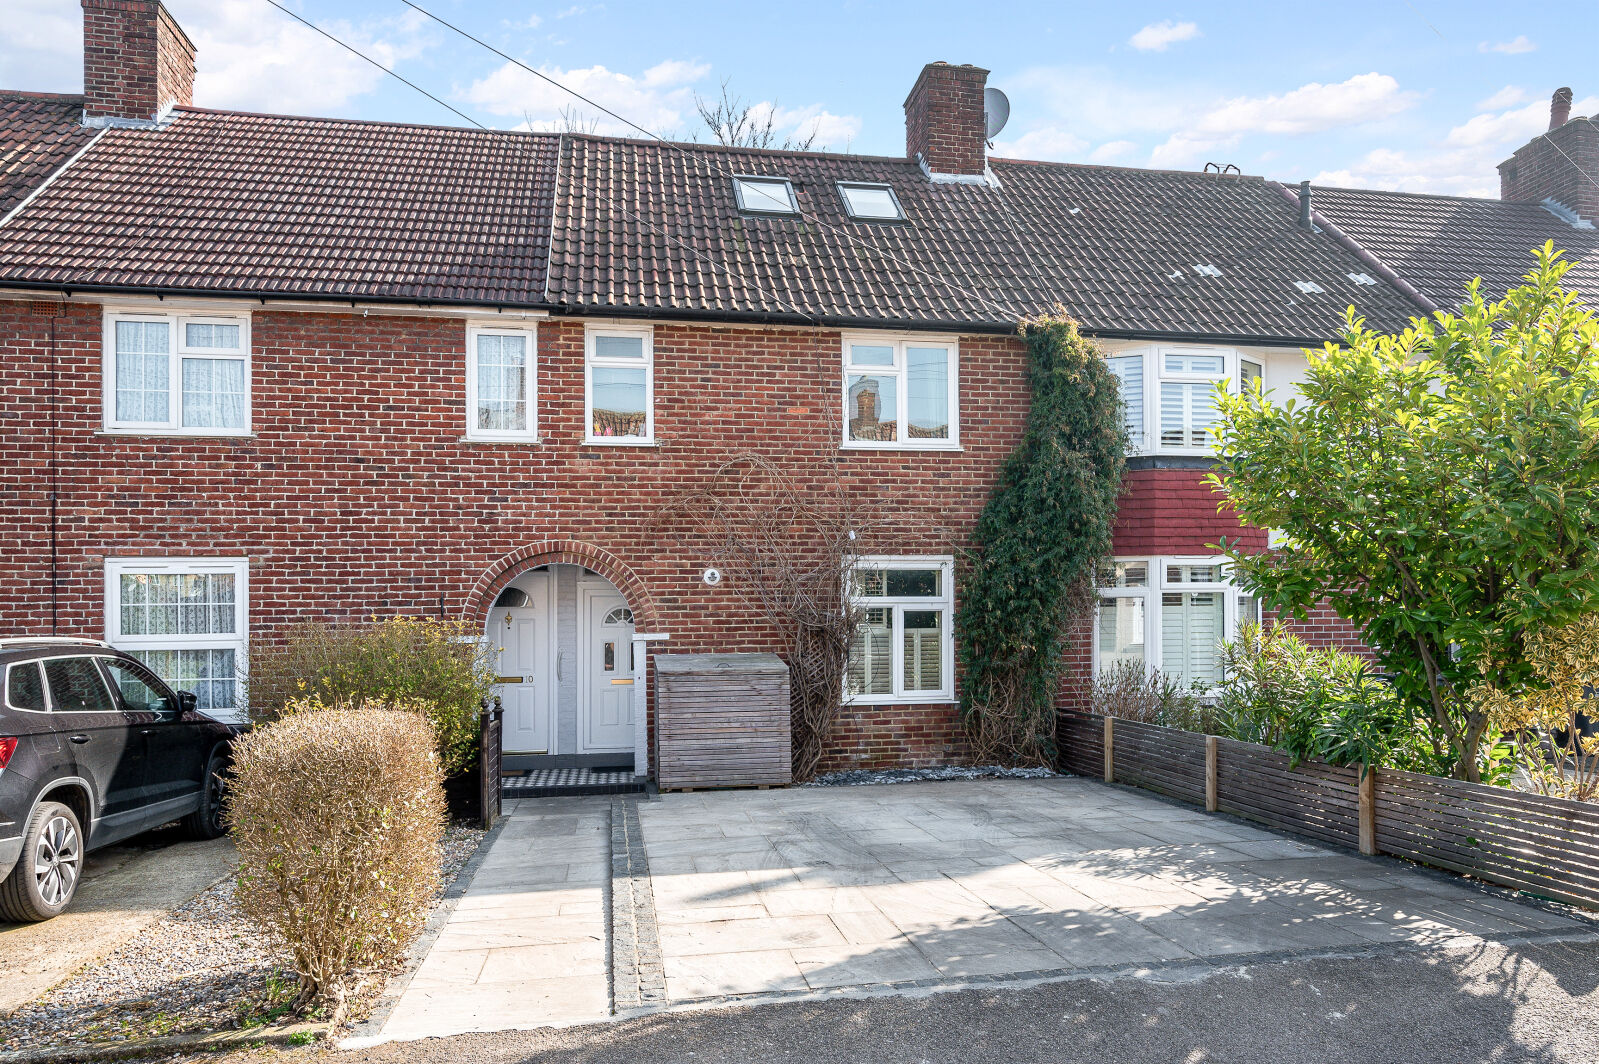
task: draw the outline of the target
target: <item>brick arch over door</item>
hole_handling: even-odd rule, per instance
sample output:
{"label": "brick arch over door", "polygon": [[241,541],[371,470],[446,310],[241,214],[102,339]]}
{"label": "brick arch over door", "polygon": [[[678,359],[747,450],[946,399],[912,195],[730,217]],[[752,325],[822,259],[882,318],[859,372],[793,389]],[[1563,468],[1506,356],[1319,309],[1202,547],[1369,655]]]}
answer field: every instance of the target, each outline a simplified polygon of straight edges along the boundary
{"label": "brick arch over door", "polygon": [[636,630],[640,632],[661,631],[658,612],[643,582],[632,569],[610,552],[580,541],[551,539],[534,542],[507,553],[483,571],[466,598],[473,618],[485,617],[500,592],[518,576],[532,569],[551,564],[562,563],[582,566],[608,579],[625,598],[634,615]]}

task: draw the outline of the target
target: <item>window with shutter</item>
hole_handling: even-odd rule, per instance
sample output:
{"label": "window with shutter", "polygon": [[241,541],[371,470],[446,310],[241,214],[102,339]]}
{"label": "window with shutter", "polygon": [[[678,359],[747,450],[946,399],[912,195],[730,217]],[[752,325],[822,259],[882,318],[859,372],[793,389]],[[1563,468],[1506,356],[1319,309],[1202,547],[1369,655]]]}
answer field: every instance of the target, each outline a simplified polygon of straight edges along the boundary
{"label": "window with shutter", "polygon": [[1107,368],[1117,377],[1125,410],[1125,424],[1133,450],[1142,450],[1145,445],[1144,432],[1144,357],[1140,355],[1110,357],[1106,359]]}
{"label": "window with shutter", "polygon": [[953,609],[953,560],[949,558],[862,558],[850,576],[847,589],[851,602],[860,609],[861,623],[855,634],[846,673],[846,695],[855,700],[897,702],[953,699],[953,681],[951,633]]}

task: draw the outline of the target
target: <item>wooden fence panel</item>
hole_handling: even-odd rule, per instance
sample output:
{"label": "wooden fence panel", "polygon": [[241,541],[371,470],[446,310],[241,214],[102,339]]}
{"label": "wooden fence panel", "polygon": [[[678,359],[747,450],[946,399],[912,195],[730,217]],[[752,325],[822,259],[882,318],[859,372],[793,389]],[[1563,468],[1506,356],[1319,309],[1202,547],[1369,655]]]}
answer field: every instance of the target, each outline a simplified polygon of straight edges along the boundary
{"label": "wooden fence panel", "polygon": [[1103,768],[1103,717],[1074,711],[1060,713],[1057,732],[1062,766],[1069,771],[1084,776],[1100,776]]}
{"label": "wooden fence panel", "polygon": [[1224,739],[1218,740],[1218,810],[1341,846],[1359,846],[1359,767],[1338,767],[1303,761],[1291,768],[1290,756],[1261,745]]}
{"label": "wooden fence panel", "polygon": [[491,828],[502,812],[502,709],[497,695],[492,709],[486,707],[481,714],[479,763],[480,771],[480,824],[485,829]]}
{"label": "wooden fence panel", "polygon": [[1205,796],[1205,735],[1118,719],[1115,723],[1115,780],[1195,803],[1203,803]]}

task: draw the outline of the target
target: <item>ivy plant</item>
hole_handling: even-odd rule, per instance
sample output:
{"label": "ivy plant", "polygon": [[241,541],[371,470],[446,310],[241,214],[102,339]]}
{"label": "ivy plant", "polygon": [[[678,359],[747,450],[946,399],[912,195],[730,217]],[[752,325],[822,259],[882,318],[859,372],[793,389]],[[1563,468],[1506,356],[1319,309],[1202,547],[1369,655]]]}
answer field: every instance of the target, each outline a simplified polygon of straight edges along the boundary
{"label": "ivy plant", "polygon": [[1030,407],[1022,439],[1000,468],[995,489],[976,523],[971,548],[964,557],[956,629],[959,633],[963,717],[979,757],[1049,764],[1054,754],[1054,698],[1063,662],[1062,648],[1072,622],[1092,607],[1095,570],[1108,551],[1124,467],[1127,438],[1118,386],[1095,344],[1081,335],[1075,321],[1059,313],[1025,323],[1021,329],[1030,358]]}

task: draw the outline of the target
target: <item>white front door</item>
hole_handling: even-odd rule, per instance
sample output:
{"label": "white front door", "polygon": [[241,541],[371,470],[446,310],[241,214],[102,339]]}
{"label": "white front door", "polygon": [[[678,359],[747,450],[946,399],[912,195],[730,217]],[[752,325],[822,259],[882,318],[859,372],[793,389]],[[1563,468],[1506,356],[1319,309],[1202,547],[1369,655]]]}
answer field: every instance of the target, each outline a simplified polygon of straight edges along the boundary
{"label": "white front door", "polygon": [[548,753],[551,749],[551,701],[552,678],[549,668],[548,594],[546,578],[539,574],[524,583],[529,593],[530,606],[519,608],[497,607],[491,611],[488,636],[500,649],[498,667],[500,683],[497,688],[503,709],[502,751],[506,753]]}
{"label": "white front door", "polygon": [[584,752],[632,751],[634,747],[634,717],[633,618],[622,597],[613,591],[587,590],[583,596],[586,614],[585,673],[586,681],[580,723],[580,745]]}

